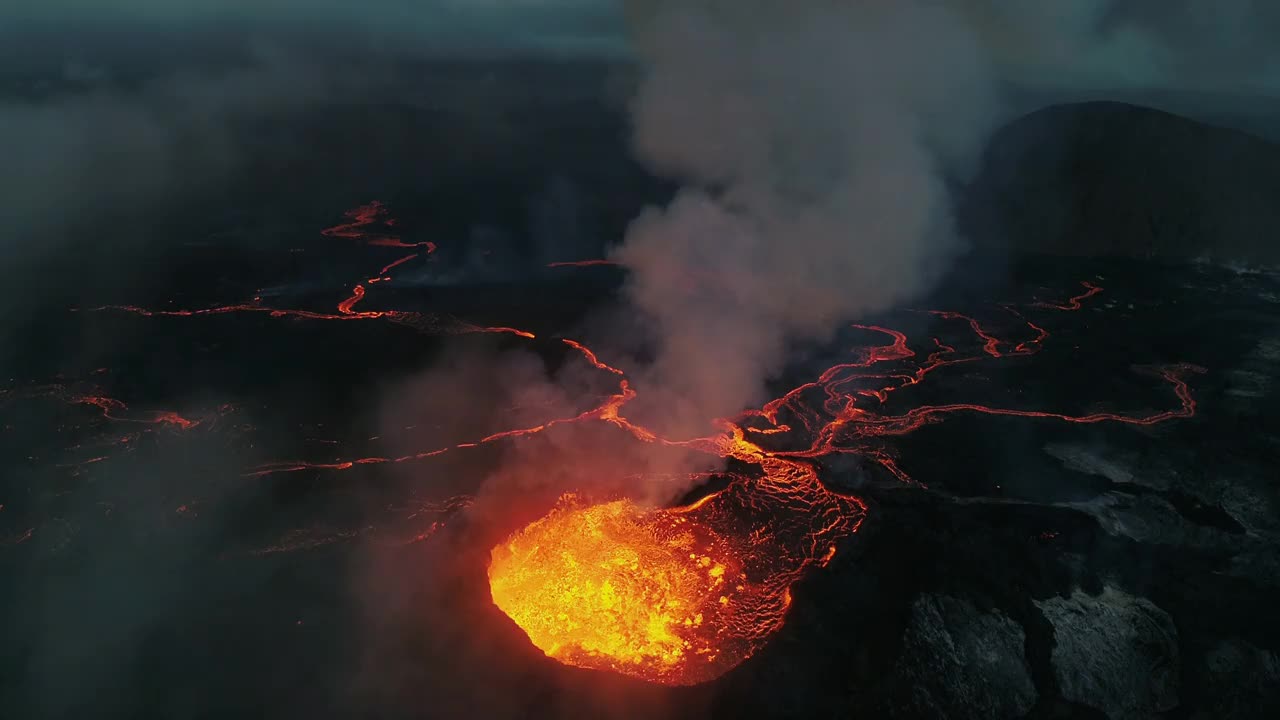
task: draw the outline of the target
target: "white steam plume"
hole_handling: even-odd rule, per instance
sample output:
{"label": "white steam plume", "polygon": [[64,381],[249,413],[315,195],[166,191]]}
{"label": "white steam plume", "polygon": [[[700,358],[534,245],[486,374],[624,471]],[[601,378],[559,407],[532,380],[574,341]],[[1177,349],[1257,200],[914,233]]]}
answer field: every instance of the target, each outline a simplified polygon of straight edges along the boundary
{"label": "white steam plume", "polygon": [[704,432],[706,420],[760,400],[765,379],[778,368],[791,341],[822,339],[844,320],[888,308],[928,289],[955,250],[945,178],[971,164],[998,110],[991,73],[965,19],[942,5],[921,0],[774,2],[767,0],[630,0],[627,8],[643,70],[633,110],[636,151],[655,170],[687,183],[669,207],[647,209],[633,224],[614,256],[633,271],[627,298],[657,326],[658,355],[643,377],[641,414],[677,431]]}

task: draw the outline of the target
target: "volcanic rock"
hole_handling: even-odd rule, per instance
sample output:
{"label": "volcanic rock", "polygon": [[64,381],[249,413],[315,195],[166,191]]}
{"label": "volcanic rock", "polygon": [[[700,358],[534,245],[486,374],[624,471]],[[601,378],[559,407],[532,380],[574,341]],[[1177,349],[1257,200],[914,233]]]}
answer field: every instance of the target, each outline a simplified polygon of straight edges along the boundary
{"label": "volcanic rock", "polygon": [[1063,697],[1074,702],[1098,708],[1115,720],[1149,717],[1176,707],[1179,701],[1179,654],[1177,632],[1170,615],[1149,601],[1107,586],[1097,597],[1077,589],[1069,598],[1057,597],[1035,602],[1054,629],[1055,645],[1052,654],[1053,672]]}
{"label": "volcanic rock", "polygon": [[1274,653],[1260,649],[1239,639],[1228,639],[1218,644],[1207,655],[1201,678],[1210,699],[1207,708],[1190,716],[1196,720],[1225,720],[1236,718],[1274,717],[1280,710],[1280,661]]}
{"label": "volcanic rock", "polygon": [[1109,493],[1086,502],[1069,504],[1093,515],[1104,530],[1114,535],[1129,537],[1139,541],[1163,544],[1200,544],[1212,539],[1204,536],[1211,531],[1200,529],[1183,519],[1167,501],[1151,495],[1135,496],[1122,493]]}
{"label": "volcanic rock", "polygon": [[1280,505],[1277,501],[1274,490],[1263,487],[1256,487],[1245,478],[1228,478],[1222,494],[1222,504],[1225,511],[1252,535],[1271,538],[1280,537]]}
{"label": "volcanic rock", "polygon": [[1045,446],[1045,452],[1062,462],[1065,467],[1071,470],[1100,476],[1118,484],[1126,484],[1135,482],[1135,475],[1129,463],[1105,456],[1096,449],[1077,444],[1065,443],[1050,443]]}
{"label": "volcanic rock", "polygon": [[1233,576],[1246,579],[1261,584],[1280,587],[1280,552],[1272,545],[1266,545],[1261,547],[1249,549],[1237,555],[1231,560],[1228,572]]}
{"label": "volcanic rock", "polygon": [[1106,479],[1117,489],[1083,501],[1063,504],[1092,514],[1107,532],[1141,541],[1165,544],[1225,545],[1243,549],[1253,548],[1251,540],[1279,535],[1274,487],[1256,480],[1266,473],[1248,458],[1235,458],[1208,473],[1188,470],[1193,465],[1176,450],[1144,454],[1104,444],[1049,443],[1043,450],[1060,461],[1065,469]]}
{"label": "volcanic rock", "polygon": [[1280,188],[1280,146],[1243,132],[1213,126],[1154,109],[1112,102],[1090,102],[1046,107],[1014,121],[997,132],[985,152],[982,171],[972,184],[959,214],[967,235],[979,246],[1066,255],[1146,257],[1170,260],[1210,259],[1216,262],[1267,265],[1280,264],[1280,246],[1273,240],[1280,232],[1280,207],[1273,200]]}
{"label": "volcanic rock", "polygon": [[967,600],[946,595],[923,594],[913,604],[896,673],[905,688],[904,708],[919,717],[986,718],[1017,717],[1029,712],[1037,697],[1024,652],[1025,634],[1018,624],[998,611],[983,612]]}

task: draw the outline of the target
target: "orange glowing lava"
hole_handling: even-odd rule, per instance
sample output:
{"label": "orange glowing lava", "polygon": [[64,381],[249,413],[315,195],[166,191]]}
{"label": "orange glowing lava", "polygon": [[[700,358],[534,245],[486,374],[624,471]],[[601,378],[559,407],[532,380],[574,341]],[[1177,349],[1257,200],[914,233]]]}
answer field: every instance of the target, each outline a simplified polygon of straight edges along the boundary
{"label": "orange glowing lava", "polygon": [[1063,303],[1053,303],[1038,301],[1033,306],[1038,308],[1053,309],[1065,311],[1079,311],[1082,307],[1082,301],[1092,297],[1102,292],[1103,288],[1095,284],[1088,281],[1081,281],[1080,285],[1085,288],[1086,292],[1072,297]]}
{"label": "orange glowing lava", "polygon": [[371,231],[379,224],[389,229],[397,225],[395,220],[387,216],[386,206],[380,201],[375,200],[346,212],[343,215],[351,221],[321,230],[321,234],[330,237],[360,240],[371,246],[384,247],[411,248],[422,247],[429,253],[436,249],[435,243],[429,241],[417,242],[406,242],[396,235],[379,233]]}
{"label": "orange glowing lava", "polygon": [[800,464],[780,462],[772,469],[790,472],[815,494],[801,501],[799,493],[781,490],[752,498],[760,490],[745,478],[735,478],[729,487],[684,508],[644,510],[626,499],[588,506],[569,495],[551,513],[521,529],[492,551],[488,572],[493,600],[549,658],[586,669],[608,670],[666,685],[691,685],[713,680],[750,657],[782,624],[791,602],[790,586],[810,565],[824,565],[834,556],[836,539],[856,531],[866,511],[861,502],[809,486]]}
{"label": "orange glowing lava", "polygon": [[[325,321],[383,320],[412,327],[421,331],[441,334],[506,333],[532,339],[534,334],[516,328],[479,326],[444,316],[402,310],[373,310],[359,311],[354,309],[367,295],[367,286],[390,281],[390,271],[420,256],[423,252],[415,252],[383,265],[377,274],[353,286],[348,297],[338,302],[334,313],[292,308],[275,308],[263,305],[259,296],[248,302],[195,309],[153,309],[132,305],[109,305],[92,308],[95,312],[106,311],[127,312],[146,317],[194,317],[246,313],[264,313],[273,318],[286,318]],[[388,228],[396,226],[394,219],[387,217],[386,205],[376,200],[343,214],[352,221],[321,230],[323,236],[360,240],[373,247],[422,248],[428,256],[438,248],[434,242],[405,242],[397,236],[372,233],[369,228],[380,224]]]}
{"label": "orange glowing lava", "polygon": [[588,507],[562,507],[524,528],[493,550],[489,574],[493,602],[526,631],[534,645],[553,658],[576,666],[613,670],[659,682],[687,680],[703,674],[719,660],[719,645],[702,630],[716,625],[715,616],[727,611],[732,584],[741,580],[741,564],[724,542],[701,532],[681,515],[659,511],[644,513],[626,499]]}

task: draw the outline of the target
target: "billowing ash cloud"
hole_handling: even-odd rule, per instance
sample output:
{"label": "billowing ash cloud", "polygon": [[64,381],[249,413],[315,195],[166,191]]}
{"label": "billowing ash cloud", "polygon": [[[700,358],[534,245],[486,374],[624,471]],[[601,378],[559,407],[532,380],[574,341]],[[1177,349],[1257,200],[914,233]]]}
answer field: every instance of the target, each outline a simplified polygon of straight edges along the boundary
{"label": "billowing ash cloud", "polygon": [[688,433],[704,429],[706,420],[759,400],[764,379],[778,368],[789,342],[824,337],[847,318],[888,308],[926,290],[955,251],[945,178],[970,163],[992,124],[997,108],[990,69],[964,19],[937,3],[906,1],[776,3],[765,0],[633,0],[628,7],[644,73],[634,102],[635,150],[653,169],[688,183],[668,207],[647,209],[633,224],[615,256],[633,271],[627,297],[656,324],[660,349],[642,384],[646,398],[661,404],[665,421]]}

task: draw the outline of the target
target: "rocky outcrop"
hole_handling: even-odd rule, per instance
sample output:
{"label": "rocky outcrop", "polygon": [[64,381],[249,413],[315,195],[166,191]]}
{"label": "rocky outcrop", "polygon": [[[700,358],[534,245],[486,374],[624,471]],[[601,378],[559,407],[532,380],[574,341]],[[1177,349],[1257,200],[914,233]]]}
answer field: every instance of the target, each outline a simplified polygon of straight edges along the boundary
{"label": "rocky outcrop", "polygon": [[1052,654],[1053,671],[1063,697],[1073,702],[1098,708],[1114,720],[1148,718],[1177,706],[1179,694],[1179,654],[1177,632],[1170,615],[1149,601],[1107,586],[1097,597],[1077,590],[1069,597],[1056,597],[1035,603],[1053,627],[1055,644]]}
{"label": "rocky outcrop", "polygon": [[983,719],[1020,717],[1031,709],[1037,697],[1024,652],[1025,634],[1018,624],[1001,613],[982,611],[966,600],[945,595],[926,594],[919,597],[912,606],[901,655],[895,676],[902,686],[902,707],[915,716]]}
{"label": "rocky outcrop", "polygon": [[1027,115],[998,130],[987,148],[980,173],[964,195],[959,214],[964,232],[976,246],[1065,255],[1142,257],[1178,261],[1199,259],[1249,265],[1280,265],[1280,151],[1279,146],[1243,132],[1216,127],[1157,110],[1118,103],[1096,102],[1047,107]]}
{"label": "rocky outcrop", "polygon": [[1280,662],[1275,653],[1260,649],[1242,640],[1230,639],[1221,642],[1210,651],[1199,679],[1205,687],[1205,693],[1208,697],[1207,708],[1191,715],[1196,720],[1229,720],[1250,718],[1273,717],[1280,711]]}

